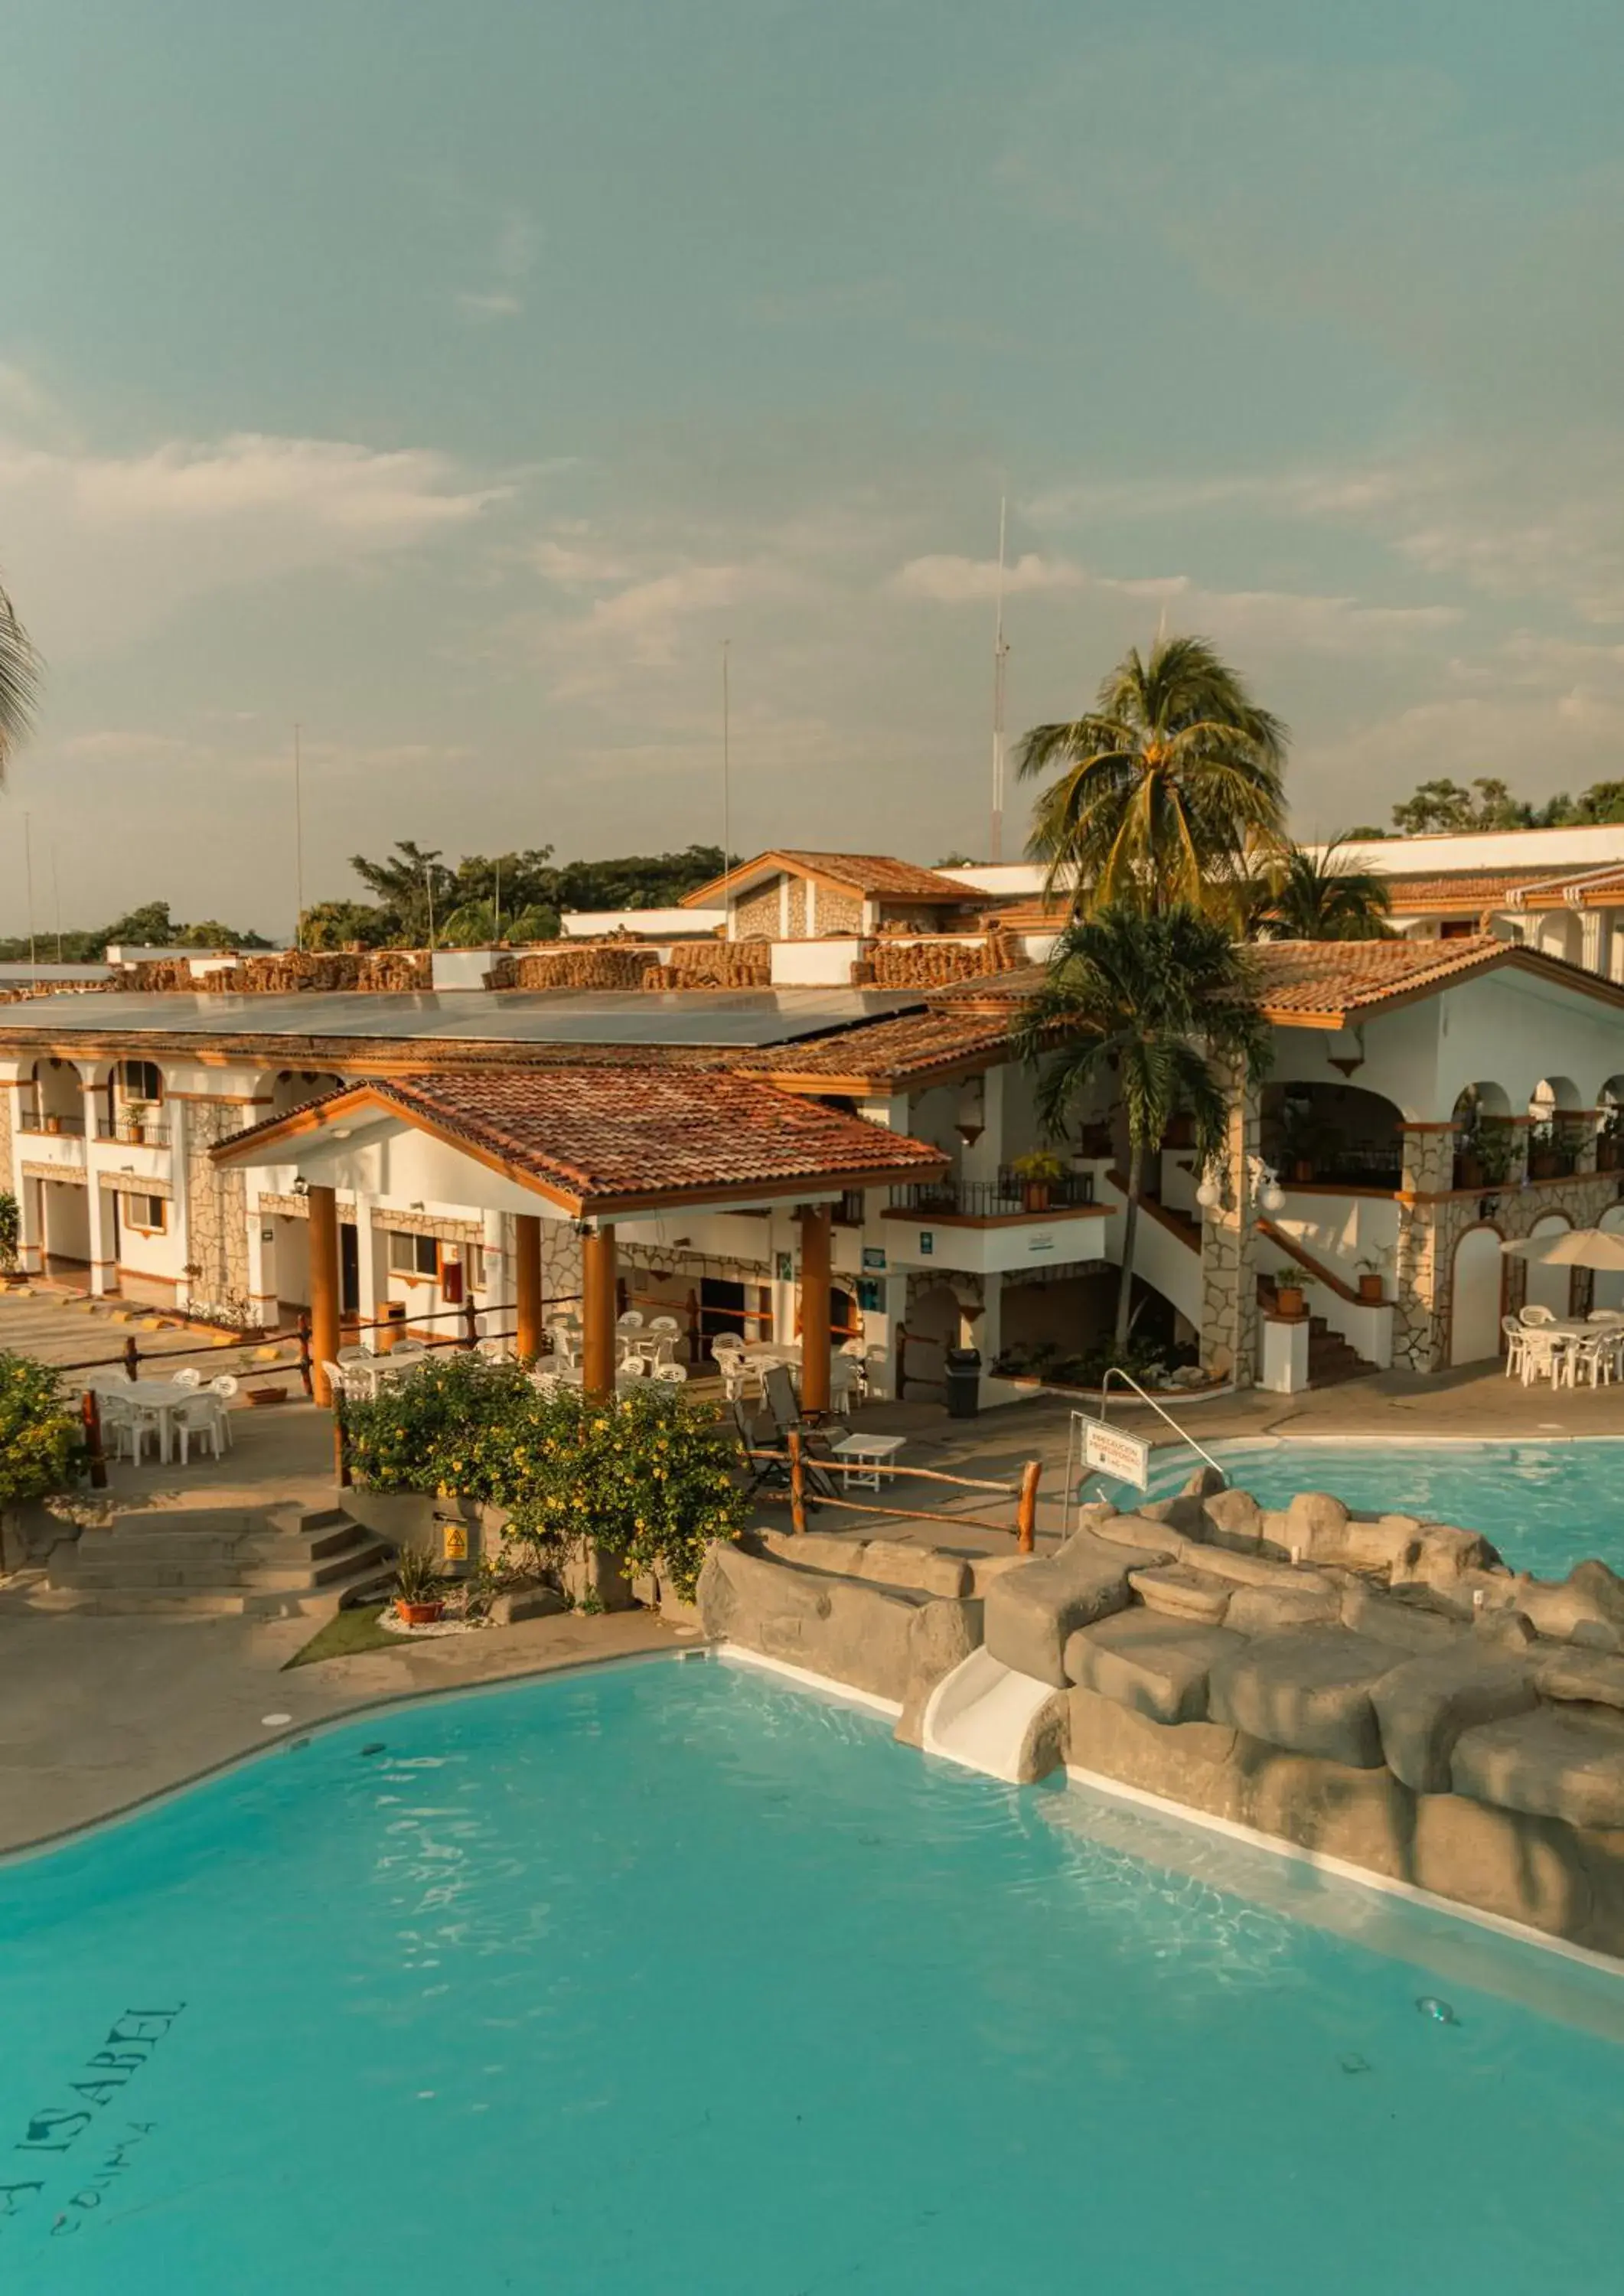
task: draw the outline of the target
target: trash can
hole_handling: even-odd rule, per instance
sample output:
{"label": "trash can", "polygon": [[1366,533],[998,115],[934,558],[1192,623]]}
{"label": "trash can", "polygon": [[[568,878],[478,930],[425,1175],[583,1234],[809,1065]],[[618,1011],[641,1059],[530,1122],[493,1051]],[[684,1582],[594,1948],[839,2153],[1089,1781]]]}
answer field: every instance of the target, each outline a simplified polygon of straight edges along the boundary
{"label": "trash can", "polygon": [[973,1348],[954,1348],[947,1350],[945,1380],[947,1415],[956,1418],[967,1418],[979,1413],[980,1384],[982,1360],[980,1349]]}

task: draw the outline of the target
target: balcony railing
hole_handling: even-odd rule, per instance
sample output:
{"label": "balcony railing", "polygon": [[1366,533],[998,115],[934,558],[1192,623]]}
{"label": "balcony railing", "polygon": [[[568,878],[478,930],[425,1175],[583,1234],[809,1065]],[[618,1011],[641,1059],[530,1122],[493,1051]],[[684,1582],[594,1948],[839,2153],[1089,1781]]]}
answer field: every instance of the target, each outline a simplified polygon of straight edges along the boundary
{"label": "balcony railing", "polygon": [[1095,1201],[1092,1173],[1073,1173],[1048,1182],[1026,1182],[1012,1172],[1001,1172],[995,1182],[948,1181],[898,1185],[890,1191],[890,1208],[924,1217],[1008,1218],[1027,1214],[1040,1218],[1046,1211],[1090,1205]]}
{"label": "balcony railing", "polygon": [[24,1103],[20,1114],[20,1130],[28,1134],[83,1138],[86,1130],[83,1113],[60,1113],[45,1111]]}
{"label": "balcony railing", "polygon": [[135,1145],[168,1146],[170,1143],[168,1124],[160,1119],[145,1119],[139,1120],[120,1117],[115,1119],[99,1118],[96,1124],[95,1136],[98,1141]]}

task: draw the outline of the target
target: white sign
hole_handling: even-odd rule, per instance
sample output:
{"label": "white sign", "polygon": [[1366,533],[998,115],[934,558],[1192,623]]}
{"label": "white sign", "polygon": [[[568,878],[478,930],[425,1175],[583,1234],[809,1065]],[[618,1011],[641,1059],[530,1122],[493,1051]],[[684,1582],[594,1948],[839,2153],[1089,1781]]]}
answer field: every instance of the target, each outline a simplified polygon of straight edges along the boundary
{"label": "white sign", "polygon": [[1099,1419],[1083,1418],[1083,1455],[1085,1466],[1144,1490],[1148,1487],[1151,1446],[1145,1439],[1110,1425]]}

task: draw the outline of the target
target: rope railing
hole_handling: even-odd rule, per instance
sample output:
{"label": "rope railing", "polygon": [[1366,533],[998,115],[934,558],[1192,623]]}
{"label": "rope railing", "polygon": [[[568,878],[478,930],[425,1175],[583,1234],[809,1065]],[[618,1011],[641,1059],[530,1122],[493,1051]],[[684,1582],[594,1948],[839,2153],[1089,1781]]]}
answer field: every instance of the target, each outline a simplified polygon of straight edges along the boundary
{"label": "rope railing", "polygon": [[[1034,1553],[1038,1496],[1042,1470],[1041,1460],[1024,1462],[1020,1481],[1014,1484],[956,1475],[946,1472],[864,1460],[855,1471],[865,1475],[910,1478],[966,1489],[991,1492],[1017,1500],[1015,1524],[934,1509],[910,1507],[905,1510],[821,1492],[813,1504],[892,1519],[904,1513],[911,1519],[1014,1534],[1020,1554]],[[788,1429],[785,1449],[748,1447],[745,1457],[787,1467],[792,1525],[797,1536],[807,1531],[806,1456],[802,1430]],[[817,1459],[817,1465],[844,1471],[844,1462]]]}

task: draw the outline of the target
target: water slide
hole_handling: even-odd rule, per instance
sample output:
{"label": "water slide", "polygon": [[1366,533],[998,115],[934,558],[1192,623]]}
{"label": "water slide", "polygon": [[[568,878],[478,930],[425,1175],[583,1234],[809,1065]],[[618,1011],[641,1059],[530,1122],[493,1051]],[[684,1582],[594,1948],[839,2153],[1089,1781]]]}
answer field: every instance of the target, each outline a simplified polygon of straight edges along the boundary
{"label": "water slide", "polygon": [[925,1707],[921,1728],[923,1751],[1013,1784],[1023,1782],[1022,1757],[1038,1716],[1057,1693],[1052,1686],[1005,1666],[983,1647],[978,1647],[937,1685]]}

